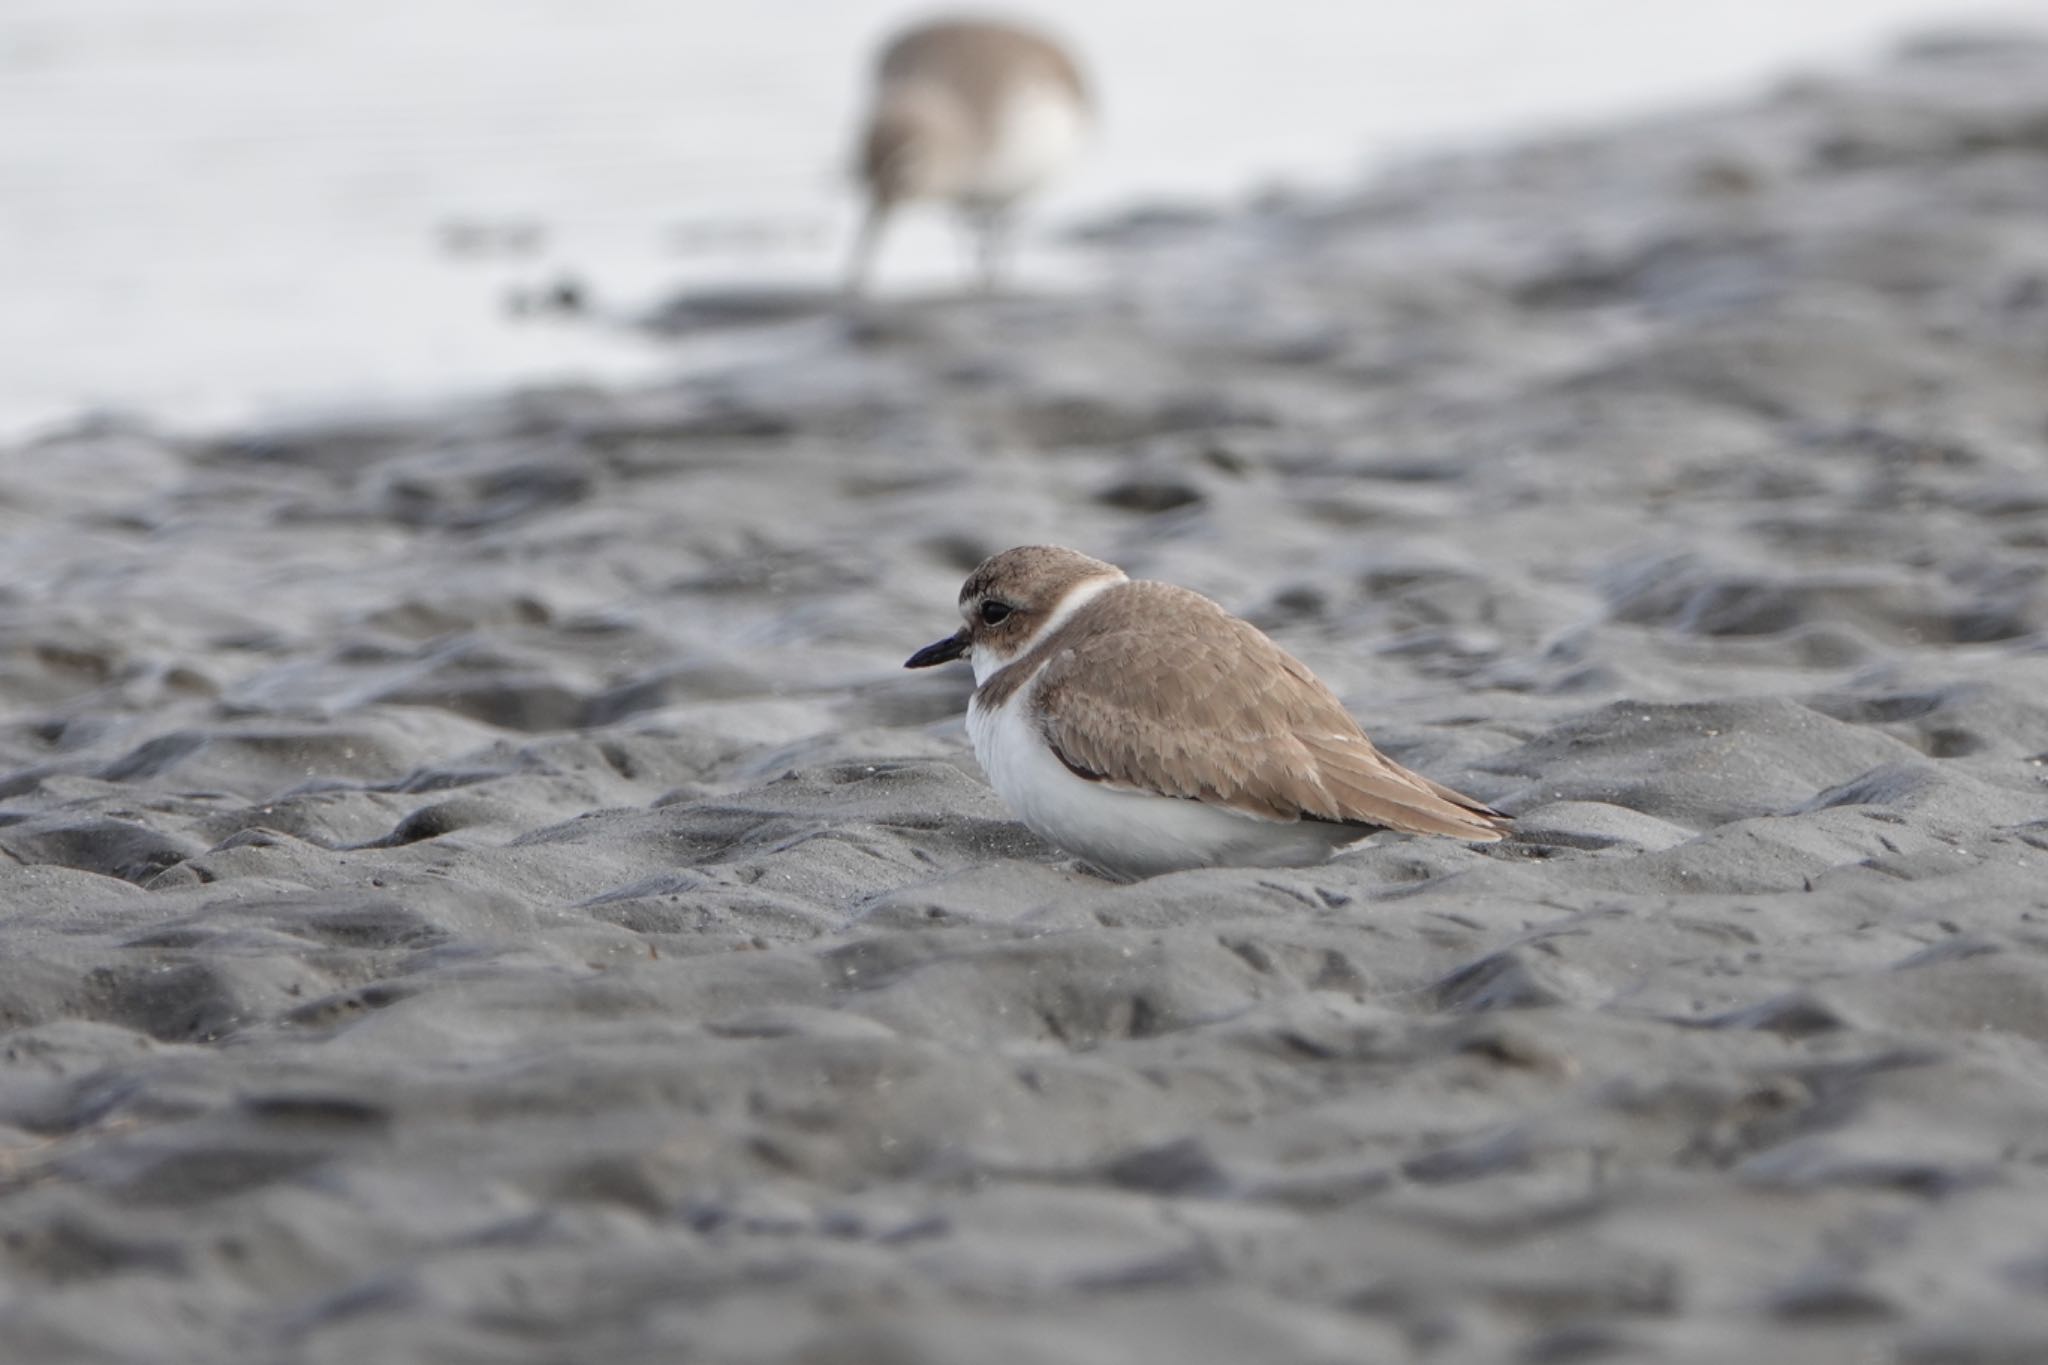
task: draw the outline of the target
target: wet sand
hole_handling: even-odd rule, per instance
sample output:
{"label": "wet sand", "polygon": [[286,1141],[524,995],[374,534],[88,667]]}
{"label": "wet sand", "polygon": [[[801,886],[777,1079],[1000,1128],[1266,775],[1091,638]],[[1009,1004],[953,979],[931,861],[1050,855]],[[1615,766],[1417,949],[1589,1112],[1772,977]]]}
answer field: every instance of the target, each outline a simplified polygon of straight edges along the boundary
{"label": "wet sand", "polygon": [[[1926,41],[1881,73],[1801,84],[1765,101],[1420,164],[1342,199],[1273,201],[1241,215],[1138,211],[1087,234],[1119,282],[1103,296],[899,302],[855,321],[735,295],[667,310],[673,330],[757,326],[748,364],[637,392],[538,390],[442,413],[178,439],[104,422],[0,456],[0,1357],[49,1362],[880,1362],[1665,1360],[2007,1362],[2048,1358],[2048,227],[2048,44]],[[904,674],[901,659],[950,627],[959,577],[985,553],[1051,539],[1211,593],[1311,662],[1397,759],[1516,813],[1521,837],[1494,848],[1388,838],[1313,870],[1193,872],[1120,887],[1088,876],[1015,825],[978,776],[961,727],[966,670]]]}

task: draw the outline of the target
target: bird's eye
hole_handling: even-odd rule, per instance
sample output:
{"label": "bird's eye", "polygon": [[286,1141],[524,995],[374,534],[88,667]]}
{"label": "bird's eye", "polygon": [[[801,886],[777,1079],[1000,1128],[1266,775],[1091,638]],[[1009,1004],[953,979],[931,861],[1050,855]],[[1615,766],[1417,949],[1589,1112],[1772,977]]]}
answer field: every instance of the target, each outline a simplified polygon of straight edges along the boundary
{"label": "bird's eye", "polygon": [[1012,614],[1013,608],[1009,605],[1000,601],[990,600],[982,603],[979,614],[983,623],[990,626],[998,625]]}

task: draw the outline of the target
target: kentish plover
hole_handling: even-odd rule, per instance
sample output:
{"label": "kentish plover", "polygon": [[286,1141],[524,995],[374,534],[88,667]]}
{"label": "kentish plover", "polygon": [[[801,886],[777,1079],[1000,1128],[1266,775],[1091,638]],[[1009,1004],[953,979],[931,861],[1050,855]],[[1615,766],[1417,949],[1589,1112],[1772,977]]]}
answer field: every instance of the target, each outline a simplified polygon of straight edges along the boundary
{"label": "kentish plover", "polygon": [[969,657],[977,680],[967,723],[977,757],[997,792],[1033,831],[1107,873],[1131,878],[1208,865],[1301,866],[1382,829],[1476,841],[1500,840],[1510,823],[1504,814],[1397,764],[1379,752],[1335,695],[1301,663],[1252,625],[1195,592],[1164,583],[1131,580],[1116,566],[1058,546],[1024,546],[991,557],[973,572],[958,595],[963,628],[914,654],[905,665],[915,669]]}
{"label": "kentish plover", "polygon": [[1013,24],[977,19],[945,19],[919,24],[891,40],[880,56],[871,108],[858,154],[858,173],[868,199],[846,280],[850,293],[864,289],[887,221],[898,206],[917,201],[941,201],[955,205],[976,237],[983,288],[995,285],[1015,205],[1062,170],[1077,154],[1092,123],[1092,102],[1076,63],[1062,46],[1046,35]]}

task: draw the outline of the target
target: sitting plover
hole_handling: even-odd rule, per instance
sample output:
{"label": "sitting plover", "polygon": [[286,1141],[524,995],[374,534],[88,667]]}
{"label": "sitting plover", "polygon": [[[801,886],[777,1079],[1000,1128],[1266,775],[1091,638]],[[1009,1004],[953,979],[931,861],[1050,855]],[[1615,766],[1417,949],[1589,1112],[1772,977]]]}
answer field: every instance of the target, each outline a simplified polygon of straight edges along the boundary
{"label": "sitting plover", "polygon": [[921,668],[969,657],[977,683],[966,718],[977,757],[997,792],[1035,833],[1110,875],[1131,878],[1208,865],[1287,866],[1319,862],[1338,848],[1384,829],[1478,842],[1498,841],[1508,829],[1508,816],[1401,766],[1380,754],[1334,694],[1302,664],[1252,625],[1195,592],[1161,582],[1133,581],[1115,566],[1059,546],[1024,546],[994,555],[971,573],[958,596],[964,627],[911,656],[905,667]]}
{"label": "sitting plover", "polygon": [[902,33],[886,46],[878,64],[873,102],[858,154],[858,173],[868,200],[848,274],[847,289],[854,294],[864,288],[887,221],[898,205],[932,199],[954,204],[976,237],[982,286],[991,290],[996,282],[1014,205],[1057,174],[1077,154],[1092,121],[1092,102],[1074,59],[1051,37],[1010,24],[975,18],[927,21]]}

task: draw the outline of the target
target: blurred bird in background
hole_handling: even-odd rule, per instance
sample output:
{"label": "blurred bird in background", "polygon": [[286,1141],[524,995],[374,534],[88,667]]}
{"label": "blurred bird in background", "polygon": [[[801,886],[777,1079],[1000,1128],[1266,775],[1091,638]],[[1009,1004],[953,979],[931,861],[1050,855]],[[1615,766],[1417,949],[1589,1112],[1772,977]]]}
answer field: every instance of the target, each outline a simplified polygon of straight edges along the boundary
{"label": "blurred bird in background", "polygon": [[858,153],[857,172],[868,199],[847,274],[847,291],[857,295],[867,287],[888,219],[901,204],[937,200],[956,207],[974,239],[979,277],[984,292],[996,288],[1017,203],[1057,175],[1077,155],[1094,119],[1092,100],[1075,60],[1057,41],[1042,33],[1003,21],[957,18],[928,21],[904,31],[885,46],[877,67],[874,97]]}

